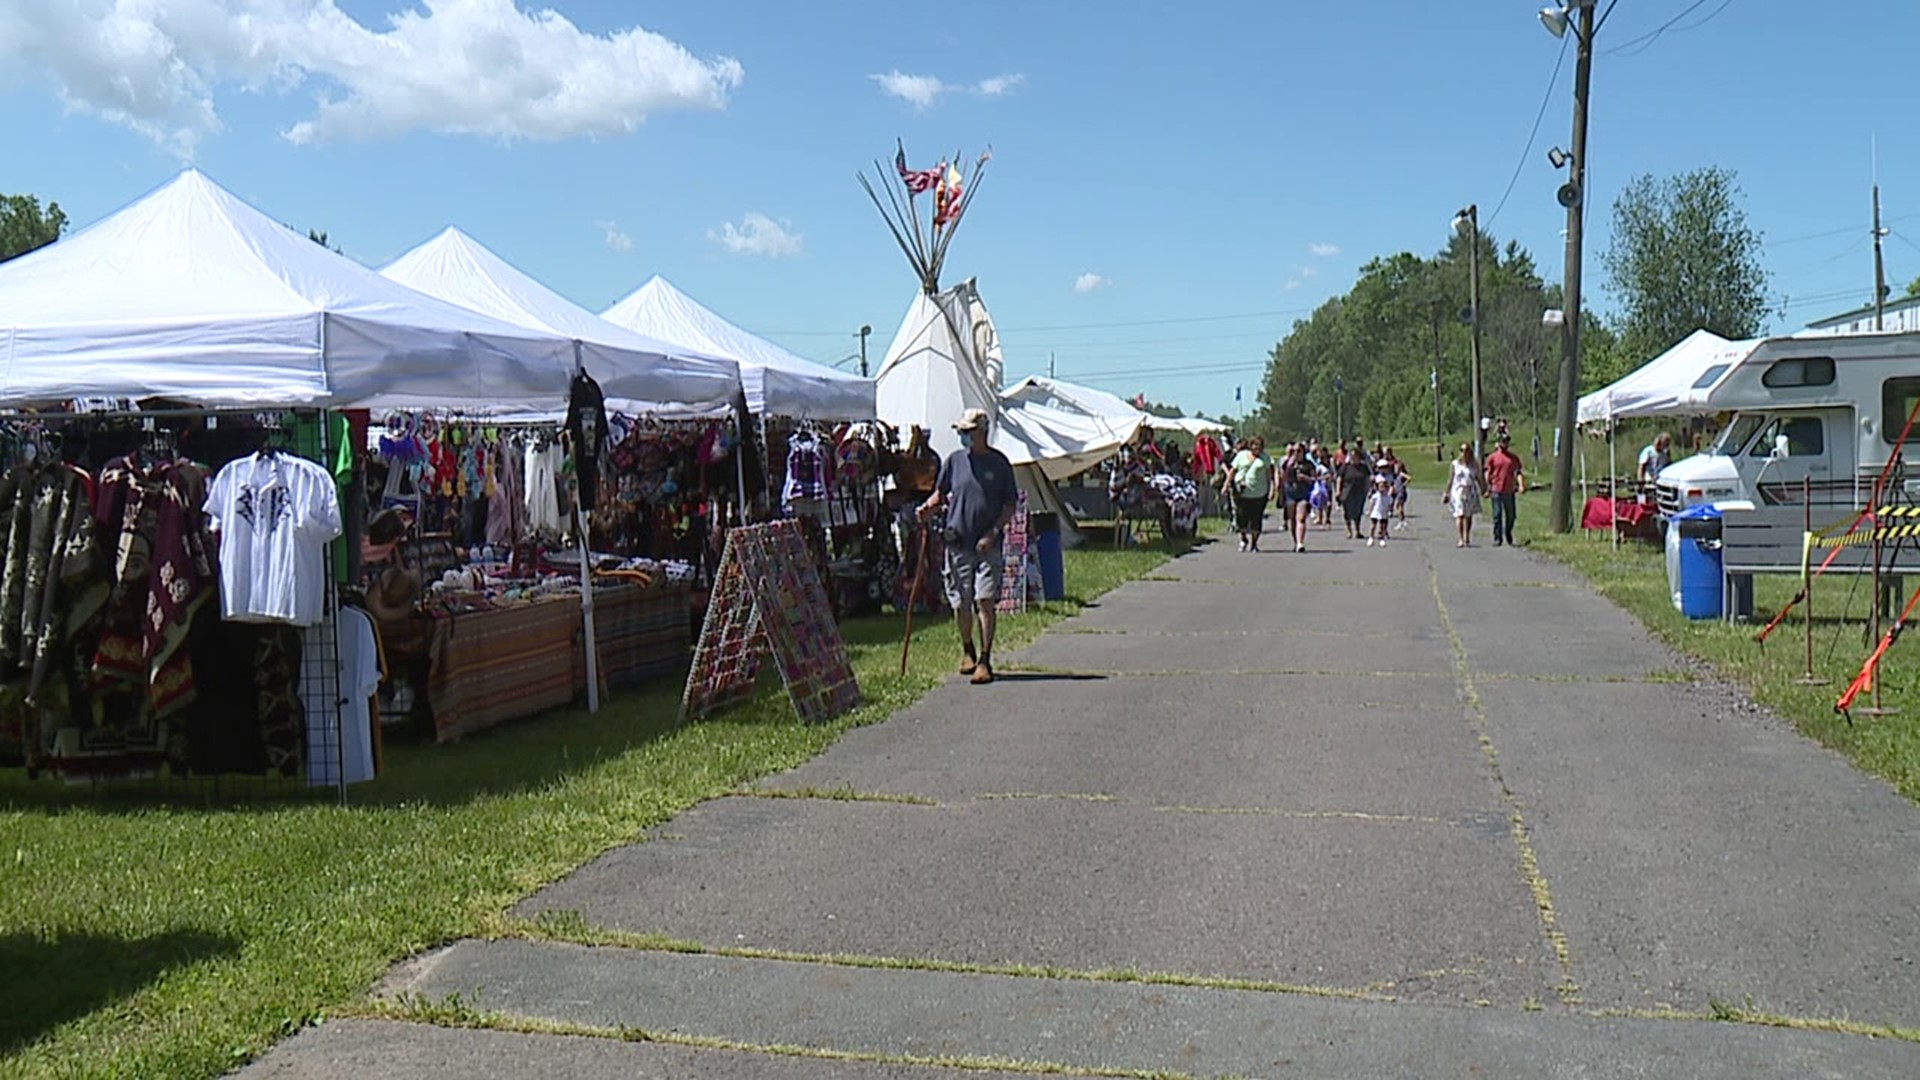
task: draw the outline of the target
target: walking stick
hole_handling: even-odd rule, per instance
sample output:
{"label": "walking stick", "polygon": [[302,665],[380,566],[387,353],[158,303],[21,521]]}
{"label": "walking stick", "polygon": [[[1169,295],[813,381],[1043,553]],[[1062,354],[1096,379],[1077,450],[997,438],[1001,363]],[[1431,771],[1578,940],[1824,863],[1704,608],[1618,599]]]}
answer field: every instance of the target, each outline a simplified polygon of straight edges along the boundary
{"label": "walking stick", "polygon": [[921,534],[913,583],[909,594],[906,613],[906,627],[901,658],[900,673],[902,677],[906,675],[913,628],[913,613],[921,593],[927,563],[929,559],[929,546],[930,533],[928,524],[922,521],[919,525]]}

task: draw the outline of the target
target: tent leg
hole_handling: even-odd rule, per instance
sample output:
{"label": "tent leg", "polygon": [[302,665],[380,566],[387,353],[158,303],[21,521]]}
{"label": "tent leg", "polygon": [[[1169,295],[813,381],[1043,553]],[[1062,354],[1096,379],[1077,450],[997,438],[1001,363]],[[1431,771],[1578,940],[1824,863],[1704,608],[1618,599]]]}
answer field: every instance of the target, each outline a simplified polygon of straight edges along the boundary
{"label": "tent leg", "polygon": [[575,514],[581,564],[582,612],[585,649],[588,711],[597,714],[600,705],[598,675],[597,639],[594,616],[594,600],[592,586],[589,535],[583,511],[576,501]]}

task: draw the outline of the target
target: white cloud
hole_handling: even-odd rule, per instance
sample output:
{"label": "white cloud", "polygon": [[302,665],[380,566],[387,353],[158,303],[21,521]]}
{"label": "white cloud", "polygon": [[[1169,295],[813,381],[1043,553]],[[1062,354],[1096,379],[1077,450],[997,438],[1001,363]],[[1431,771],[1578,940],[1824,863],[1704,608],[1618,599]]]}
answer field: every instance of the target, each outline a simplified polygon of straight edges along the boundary
{"label": "white cloud", "polygon": [[1324,242],[1313,242],[1308,245],[1309,252],[1316,257],[1329,257],[1339,254],[1341,249],[1335,244]]}
{"label": "white cloud", "polygon": [[1310,278],[1316,276],[1319,272],[1317,267],[1310,265],[1303,265],[1297,268],[1298,276],[1302,278]]}
{"label": "white cloud", "polygon": [[1291,291],[1300,288],[1303,283],[1300,279],[1288,279],[1282,286],[1284,291]]}
{"label": "white cloud", "polygon": [[1025,82],[1025,75],[1016,73],[1002,74],[983,79],[971,85],[947,83],[937,76],[908,74],[895,69],[887,73],[868,76],[879,84],[884,93],[906,101],[923,111],[932,107],[940,96],[960,92],[968,92],[987,97],[1006,96]]}
{"label": "white cloud", "polygon": [[544,140],[630,133],[654,112],[673,109],[721,109],[744,78],[740,63],[729,58],[701,59],[662,35],[636,27],[605,34],[586,33],[552,10],[523,11],[515,0],[387,0],[404,8],[373,27],[357,21],[326,0],[0,0],[0,68],[37,72],[49,79],[68,108],[96,114],[139,132],[184,156],[224,127],[215,103],[220,89],[283,94],[307,87],[317,101],[312,114],[283,133],[292,142],[388,138],[418,130]]}
{"label": "white cloud", "polygon": [[1007,95],[1026,81],[1023,74],[1014,73],[1000,75],[981,80],[975,87],[975,92],[983,96],[995,97]]}
{"label": "white cloud", "polygon": [[1075,292],[1085,294],[1110,286],[1111,281],[1103,276],[1092,272],[1087,272],[1078,276],[1074,283],[1073,288]]}
{"label": "white cloud", "polygon": [[803,236],[791,231],[791,222],[777,221],[758,211],[748,211],[738,226],[730,222],[723,223],[718,230],[709,230],[708,236],[734,254],[772,258],[790,257],[800,254],[803,248]]}
{"label": "white cloud", "polygon": [[632,238],[618,227],[617,221],[606,220],[595,223],[604,232],[604,241],[607,247],[615,252],[624,253],[630,252],[634,245]]}

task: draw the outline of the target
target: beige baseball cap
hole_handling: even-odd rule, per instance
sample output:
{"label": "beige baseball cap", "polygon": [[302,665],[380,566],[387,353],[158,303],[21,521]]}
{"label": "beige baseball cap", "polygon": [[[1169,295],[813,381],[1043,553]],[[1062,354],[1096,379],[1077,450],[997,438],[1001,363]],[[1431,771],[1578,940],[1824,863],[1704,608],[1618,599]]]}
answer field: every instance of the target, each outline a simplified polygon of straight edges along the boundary
{"label": "beige baseball cap", "polygon": [[955,431],[966,433],[987,425],[989,421],[988,413],[984,409],[973,408],[965,411],[960,420],[953,425]]}

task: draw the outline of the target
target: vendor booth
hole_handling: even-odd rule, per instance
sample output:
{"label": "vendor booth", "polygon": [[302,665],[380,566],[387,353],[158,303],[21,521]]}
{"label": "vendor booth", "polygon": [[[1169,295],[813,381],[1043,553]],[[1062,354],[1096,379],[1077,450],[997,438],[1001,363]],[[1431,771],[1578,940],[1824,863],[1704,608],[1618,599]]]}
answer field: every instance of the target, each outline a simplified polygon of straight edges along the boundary
{"label": "vendor booth", "polygon": [[[412,417],[437,409],[480,414],[499,401],[564,410],[576,375],[576,342],[491,318],[405,288],[297,234],[191,171],[111,217],[0,268],[0,346],[12,360],[0,377],[5,449],[13,456],[0,501],[13,522],[5,552],[7,594],[32,603],[0,603],[0,675],[9,691],[0,725],[0,753],[70,781],[149,777],[271,776],[333,786],[370,778],[380,762],[372,696],[393,663],[354,564],[363,547],[434,557],[435,543],[406,534],[359,536],[370,411]],[[561,592],[565,586],[531,572],[512,586],[524,594]],[[431,441],[410,421],[417,447]]]}

